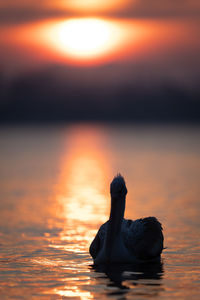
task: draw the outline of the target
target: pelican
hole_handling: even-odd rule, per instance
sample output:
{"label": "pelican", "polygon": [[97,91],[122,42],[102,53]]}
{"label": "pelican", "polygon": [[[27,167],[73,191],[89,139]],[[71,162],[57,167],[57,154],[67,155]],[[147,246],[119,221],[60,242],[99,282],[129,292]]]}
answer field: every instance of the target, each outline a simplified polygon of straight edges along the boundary
{"label": "pelican", "polygon": [[124,219],[124,214],[127,190],[124,178],[119,173],[113,180],[110,185],[111,203],[111,207],[109,220],[101,226],[90,246],[89,251],[94,261],[95,265],[107,263],[129,263],[153,261],[159,259],[163,248],[163,243],[164,239],[162,231],[162,224],[154,217],[148,217],[135,220],[135,221]]}

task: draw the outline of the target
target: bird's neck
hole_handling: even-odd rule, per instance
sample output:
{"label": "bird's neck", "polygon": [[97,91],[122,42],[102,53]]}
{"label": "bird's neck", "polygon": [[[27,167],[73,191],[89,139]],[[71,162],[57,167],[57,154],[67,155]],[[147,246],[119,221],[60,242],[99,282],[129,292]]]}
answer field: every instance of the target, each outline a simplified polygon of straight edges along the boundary
{"label": "bird's neck", "polygon": [[118,196],[114,197],[111,197],[111,204],[110,217],[109,219],[107,231],[105,243],[105,247],[107,259],[109,262],[112,251],[112,250],[115,244],[115,242],[119,237],[120,235],[122,222],[124,217],[125,205],[125,196]]}
{"label": "bird's neck", "polygon": [[125,197],[112,197],[111,200],[111,206],[109,222],[110,224],[113,228],[112,228],[116,233],[120,232],[121,228],[121,225],[124,217],[125,205]]}

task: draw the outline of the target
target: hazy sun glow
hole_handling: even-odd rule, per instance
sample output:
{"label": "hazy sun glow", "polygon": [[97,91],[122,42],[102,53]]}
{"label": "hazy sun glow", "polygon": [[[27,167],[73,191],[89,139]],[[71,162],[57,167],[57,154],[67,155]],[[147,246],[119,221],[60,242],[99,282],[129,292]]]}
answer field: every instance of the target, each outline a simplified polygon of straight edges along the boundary
{"label": "hazy sun glow", "polygon": [[101,19],[95,18],[78,18],[80,19],[73,18],[59,23],[47,33],[55,47],[59,48],[59,50],[66,54],[70,56],[79,58],[84,59],[93,58],[105,53],[109,52],[116,45],[120,38],[120,31],[115,24],[109,22]]}
{"label": "hazy sun glow", "polygon": [[169,49],[173,50],[177,42],[177,38],[181,43],[181,34],[185,31],[182,25],[171,23],[140,20],[108,19],[94,18],[77,18],[46,20],[42,22],[36,22],[20,26],[3,30],[0,33],[0,41],[6,40],[9,47],[4,47],[5,57],[9,57],[6,49],[10,47],[10,56],[9,64],[22,68],[24,64],[34,67],[42,63],[56,62],[63,63],[81,65],[93,65],[109,63],[115,61],[130,60],[138,61],[142,59],[150,61],[156,56],[163,55],[169,55]]}
{"label": "hazy sun glow", "polygon": [[64,46],[66,50],[74,55],[83,56],[87,56],[94,55],[102,51],[106,47],[108,42],[111,37],[111,31],[107,23],[103,21],[96,19],[73,19],[63,23],[63,24],[60,28],[59,36],[59,40],[60,44]]}

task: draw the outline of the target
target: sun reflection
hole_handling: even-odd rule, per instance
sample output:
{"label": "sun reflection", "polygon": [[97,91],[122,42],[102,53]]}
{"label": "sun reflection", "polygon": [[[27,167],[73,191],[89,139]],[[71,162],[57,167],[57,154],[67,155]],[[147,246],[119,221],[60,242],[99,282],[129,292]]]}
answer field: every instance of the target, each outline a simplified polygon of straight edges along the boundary
{"label": "sun reflection", "polygon": [[68,150],[63,160],[61,182],[62,195],[58,197],[63,204],[65,213],[70,220],[77,220],[85,222],[105,221],[105,215],[107,207],[107,190],[106,181],[108,177],[108,168],[106,164],[103,152],[103,136],[101,132],[95,131],[85,128],[77,127],[76,129],[72,129],[72,131],[69,135]]}
{"label": "sun reflection", "polygon": [[[88,250],[87,248],[95,233],[97,225],[106,221],[109,207],[108,193],[107,180],[108,182],[109,171],[105,160],[106,154],[104,148],[105,141],[102,132],[84,127],[77,127],[71,130],[68,135],[68,141],[66,147],[66,155],[62,161],[62,169],[60,181],[58,188],[58,201],[63,208],[63,216],[66,220],[65,228],[62,233],[60,233],[61,248],[73,252],[83,252]],[[50,245],[54,247],[57,245]]]}
{"label": "sun reflection", "polygon": [[93,299],[93,295],[88,291],[89,292],[85,291],[81,291],[78,287],[71,287],[69,288],[65,287],[67,288],[62,290],[56,289],[54,289],[53,292],[58,295],[66,297],[73,297],[77,298],[77,297],[81,299],[82,300],[84,300]]}
{"label": "sun reflection", "polygon": [[[92,174],[94,175],[100,171],[99,169],[100,165],[99,162],[88,158],[86,154],[81,157],[76,157],[73,162],[70,179],[70,185],[68,185],[68,195],[66,205],[68,219],[69,218],[72,220],[93,221],[100,217],[102,218],[96,210],[96,205],[93,203],[95,202],[101,205],[105,205],[105,196],[99,192],[100,184],[98,181],[93,178]],[[62,200],[65,203],[66,197],[65,195]]]}

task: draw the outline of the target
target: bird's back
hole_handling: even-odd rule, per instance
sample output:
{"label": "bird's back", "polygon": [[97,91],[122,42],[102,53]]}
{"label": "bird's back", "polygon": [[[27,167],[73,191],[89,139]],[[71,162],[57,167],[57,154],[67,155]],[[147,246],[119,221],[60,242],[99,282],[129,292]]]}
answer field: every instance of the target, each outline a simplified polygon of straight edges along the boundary
{"label": "bird's back", "polygon": [[[121,230],[121,234],[124,245],[134,260],[140,260],[144,261],[153,259],[159,257],[163,249],[163,240],[164,240],[162,232],[162,227],[159,221],[154,217],[146,217],[148,218],[143,218],[135,220],[136,221],[128,220],[124,219],[122,223]],[[95,259],[98,255],[99,251],[102,249],[105,241],[106,232],[108,227],[108,221],[102,225],[99,230],[93,242],[90,247],[90,252],[91,256]]]}
{"label": "bird's back", "polygon": [[154,217],[149,217],[145,218],[138,219],[134,221],[130,220],[124,220],[122,228],[122,233],[125,245],[129,250],[133,256],[140,260],[150,260],[160,256],[163,249],[163,242],[164,240],[162,231],[162,227],[159,221]]}

